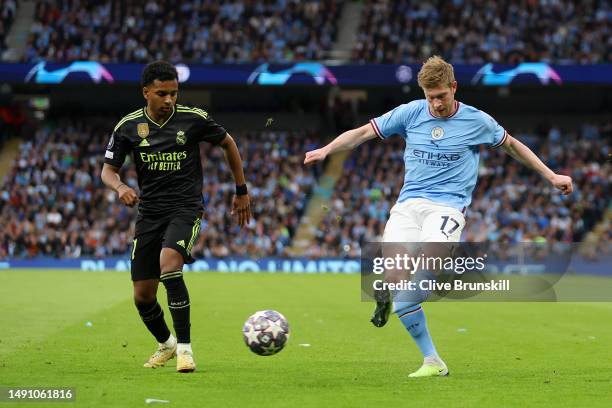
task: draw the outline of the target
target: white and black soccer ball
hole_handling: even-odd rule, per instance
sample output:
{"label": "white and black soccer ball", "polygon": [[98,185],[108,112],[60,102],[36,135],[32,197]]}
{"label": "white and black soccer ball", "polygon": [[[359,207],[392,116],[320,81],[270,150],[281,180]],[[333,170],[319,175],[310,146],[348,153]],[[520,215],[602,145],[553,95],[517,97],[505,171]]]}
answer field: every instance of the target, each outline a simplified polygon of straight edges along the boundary
{"label": "white and black soccer ball", "polygon": [[262,356],[267,356],[276,354],[282,350],[286,344],[289,338],[289,326],[286,318],[279,312],[272,310],[266,310],[257,312],[248,318],[243,327],[243,334],[244,340],[249,349],[255,353]]}

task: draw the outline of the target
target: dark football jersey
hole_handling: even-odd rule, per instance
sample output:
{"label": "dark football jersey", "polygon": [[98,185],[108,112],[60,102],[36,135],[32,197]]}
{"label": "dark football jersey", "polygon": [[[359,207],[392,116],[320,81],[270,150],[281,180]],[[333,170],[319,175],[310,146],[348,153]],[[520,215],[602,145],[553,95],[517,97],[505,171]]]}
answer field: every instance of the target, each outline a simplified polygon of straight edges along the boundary
{"label": "dark football jersey", "polygon": [[140,192],[139,203],[139,212],[143,215],[154,215],[176,209],[202,209],[202,189],[203,179],[199,143],[205,141],[215,145],[221,142],[226,134],[226,130],[218,124],[204,110],[176,104],[169,118],[161,126],[153,121],[146,112],[146,108],[142,108],[127,115],[118,122],[113,131],[106,150],[104,162],[116,167],[121,167],[127,154],[131,153],[136,167]]}

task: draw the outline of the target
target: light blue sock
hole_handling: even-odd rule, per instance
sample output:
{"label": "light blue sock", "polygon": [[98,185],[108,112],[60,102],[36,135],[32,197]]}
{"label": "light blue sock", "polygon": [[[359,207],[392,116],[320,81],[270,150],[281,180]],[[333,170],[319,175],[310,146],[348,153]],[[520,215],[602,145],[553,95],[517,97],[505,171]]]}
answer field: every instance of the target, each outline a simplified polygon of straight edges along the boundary
{"label": "light blue sock", "polygon": [[438,355],[427,327],[425,314],[420,304],[419,304],[400,310],[396,312],[399,318],[418,346],[424,357],[435,356],[433,357],[438,357]]}

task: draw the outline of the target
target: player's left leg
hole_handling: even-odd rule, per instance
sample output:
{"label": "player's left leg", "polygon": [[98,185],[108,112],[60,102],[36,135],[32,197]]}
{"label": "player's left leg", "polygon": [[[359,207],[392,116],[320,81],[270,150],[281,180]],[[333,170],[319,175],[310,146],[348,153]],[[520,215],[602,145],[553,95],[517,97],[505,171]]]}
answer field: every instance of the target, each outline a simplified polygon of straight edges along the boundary
{"label": "player's left leg", "polygon": [[[449,255],[445,243],[452,242],[459,242],[462,231],[465,225],[465,219],[462,213],[453,208],[435,203],[421,203],[422,232],[419,240],[423,243],[442,243],[438,245],[426,245],[427,249],[425,251],[427,256],[435,256],[443,258]],[[413,377],[444,376],[449,374],[448,368],[437,352],[430,334],[424,312],[420,303],[415,304],[405,303],[397,303],[394,311],[417,344],[424,357],[423,365],[416,371],[408,376]],[[425,275],[433,271],[420,271]]]}
{"label": "player's left leg", "polygon": [[192,372],[196,368],[191,347],[190,328],[190,297],[183,276],[182,268],[185,263],[195,262],[191,255],[191,249],[199,236],[200,224],[200,214],[190,213],[188,214],[179,214],[171,220],[167,228],[160,257],[161,282],[166,288],[168,300],[168,306],[171,314],[178,343],[177,348],[177,372]]}
{"label": "player's left leg", "polygon": [[156,296],[159,279],[147,279],[145,280],[136,280],[133,282],[134,292],[134,300],[142,320],[148,329],[155,337],[159,344],[155,353],[144,363],[144,367],[149,368],[155,368],[164,366],[166,362],[174,357],[176,353],[176,340],[169,330],[164,319],[163,311],[157,300]]}
{"label": "player's left leg", "polygon": [[[403,251],[402,247],[407,243],[417,241],[421,231],[414,214],[412,211],[412,199],[401,203],[397,203],[391,208],[390,217],[385,226],[383,237],[383,256],[387,257],[391,257]],[[383,291],[376,291],[374,295],[376,302],[376,308],[370,320],[375,327],[382,327],[387,323],[393,305],[392,296],[387,289]],[[395,276],[391,273],[385,273],[385,280],[395,282],[399,277]]]}
{"label": "player's left leg", "polygon": [[183,274],[182,269],[184,264],[182,254],[171,248],[163,248],[160,255],[160,259],[161,275],[160,280],[165,286],[167,293],[168,306],[171,314],[177,339],[177,371],[182,372],[191,372],[195,370],[195,365],[191,348],[190,329],[190,303],[189,294],[183,278]]}

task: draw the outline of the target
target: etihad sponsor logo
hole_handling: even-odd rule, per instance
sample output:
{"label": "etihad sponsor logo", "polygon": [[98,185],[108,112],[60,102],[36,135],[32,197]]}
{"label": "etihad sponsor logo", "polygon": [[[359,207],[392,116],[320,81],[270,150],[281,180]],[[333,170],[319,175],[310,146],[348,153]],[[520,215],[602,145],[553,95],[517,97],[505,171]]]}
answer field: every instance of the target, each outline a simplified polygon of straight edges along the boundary
{"label": "etihad sponsor logo", "polygon": [[441,153],[425,151],[421,150],[413,149],[410,154],[420,163],[433,167],[447,168],[451,166],[453,162],[460,160],[461,156],[459,153]]}
{"label": "etihad sponsor logo", "polygon": [[443,153],[431,152],[414,149],[412,151],[412,155],[417,158],[422,159],[430,160],[451,162],[459,160],[461,156],[459,153]]}

